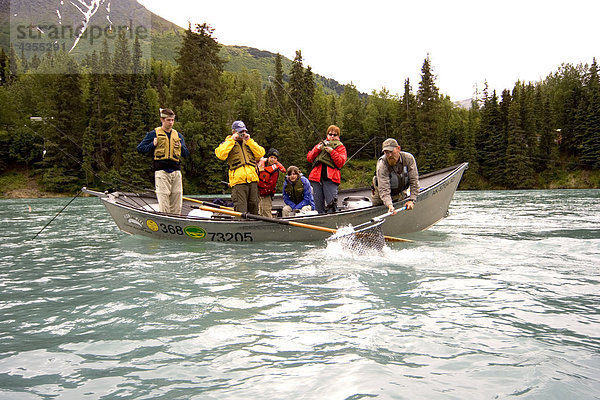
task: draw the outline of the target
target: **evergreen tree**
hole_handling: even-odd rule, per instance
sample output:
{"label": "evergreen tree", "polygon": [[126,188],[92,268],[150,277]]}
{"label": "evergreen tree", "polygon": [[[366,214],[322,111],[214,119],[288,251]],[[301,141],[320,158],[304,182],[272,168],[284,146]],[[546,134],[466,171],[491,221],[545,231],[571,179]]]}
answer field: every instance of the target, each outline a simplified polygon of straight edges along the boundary
{"label": "evergreen tree", "polygon": [[137,152],[137,146],[144,137],[148,130],[144,123],[146,105],[144,105],[146,85],[144,72],[142,62],[142,56],[141,45],[137,36],[134,42],[132,57],[132,73],[130,76],[132,93],[130,117],[128,128],[124,136],[124,147],[123,151],[124,163],[121,172],[122,176],[127,177],[127,181],[134,189],[143,188],[147,183],[150,176],[150,163],[145,162],[145,156]]}
{"label": "evergreen tree", "polygon": [[374,91],[367,99],[366,112],[364,127],[365,134],[368,140],[378,138],[380,141],[372,140],[373,145],[369,148],[370,152],[362,151],[358,154],[360,158],[379,158],[381,147],[377,144],[389,137],[393,137],[397,138],[397,134],[394,130],[395,120],[394,112],[398,107],[391,97],[387,89],[384,88],[378,93]]}
{"label": "evergreen tree", "polygon": [[334,124],[335,125],[339,125],[338,118],[338,103],[336,97],[337,96],[332,95],[330,96],[329,107],[329,120],[328,125]]}
{"label": "evergreen tree", "polygon": [[277,53],[275,59],[275,82],[273,86],[274,93],[277,106],[277,110],[282,113],[281,107],[285,104],[286,98],[284,86],[284,78],[282,61],[282,57],[280,53]]}
{"label": "evergreen tree", "polygon": [[330,96],[326,95],[323,86],[317,83],[313,97],[312,117],[312,121],[314,125],[312,132],[313,135],[310,143],[316,142],[321,137],[321,133],[326,131],[327,127],[332,124],[330,117],[331,112],[330,107],[331,103],[329,99]]}
{"label": "evergreen tree", "polygon": [[399,104],[398,120],[399,132],[399,142],[404,150],[416,155],[419,151],[418,145],[417,124],[417,104],[415,95],[413,94],[409,79],[407,78],[404,84],[404,92]]}
{"label": "evergreen tree", "polygon": [[7,82],[8,76],[8,64],[9,66],[8,56],[5,52],[3,48],[0,48],[0,86],[4,86]]}
{"label": "evergreen tree", "polygon": [[341,140],[345,146],[349,157],[360,149],[369,139],[365,133],[363,124],[365,116],[365,106],[360,98],[359,93],[354,85],[351,83],[345,86],[340,100],[341,116]]}
{"label": "evergreen tree", "polygon": [[560,129],[559,146],[560,150],[565,153],[571,155],[576,155],[580,148],[579,138],[577,134],[578,116],[583,96],[583,72],[580,68],[567,64],[563,64],[556,73],[549,76],[546,80],[546,84],[551,94],[551,105],[553,116],[554,128]]}
{"label": "evergreen tree", "polygon": [[462,135],[459,138],[457,145],[457,161],[469,163],[469,167],[465,173],[464,181],[472,182],[476,180],[476,176],[479,169],[477,158],[476,142],[476,138],[480,124],[481,118],[481,114],[478,105],[478,100],[473,100],[471,106],[471,107],[468,111],[467,121]]}
{"label": "evergreen tree", "polygon": [[219,96],[221,90],[220,79],[224,63],[219,54],[221,46],[212,36],[214,29],[204,23],[196,25],[194,30],[189,26],[183,37],[183,42],[177,60],[178,65],[172,83],[172,94],[175,107],[181,105],[184,100],[191,100],[195,108],[203,112],[210,112],[214,99]]}
{"label": "evergreen tree", "polygon": [[114,106],[107,118],[110,128],[108,137],[111,157],[110,158],[110,172],[109,181],[116,182],[125,181],[124,171],[121,170],[125,161],[124,152],[127,151],[128,142],[127,137],[128,133],[135,128],[132,122],[132,112],[133,102],[136,95],[133,88],[131,70],[132,72],[132,55],[129,46],[129,42],[126,36],[125,31],[121,30],[115,44],[115,51],[113,59],[111,79],[111,84],[114,91]]}
{"label": "evergreen tree", "polygon": [[555,162],[557,149],[555,141],[554,128],[553,130],[550,109],[550,102],[547,96],[544,95],[541,85],[536,86],[535,102],[536,128],[537,135],[539,139],[538,141],[536,155],[536,171],[541,172],[553,167]]}
{"label": "evergreen tree", "polygon": [[82,158],[83,160],[82,169],[85,176],[85,184],[89,187],[95,187],[98,182],[94,182],[94,171],[100,171],[105,170],[105,165],[99,165],[97,158],[102,160],[97,151],[97,144],[99,140],[100,131],[99,127],[102,117],[100,110],[99,98],[101,97],[99,80],[100,76],[99,71],[99,58],[95,50],[88,59],[88,66],[90,70],[88,108],[87,112],[89,121],[82,138]]}
{"label": "evergreen tree", "polygon": [[432,71],[429,54],[424,61],[421,71],[421,79],[417,93],[418,115],[418,121],[417,154],[415,154],[419,168],[424,172],[431,170],[434,161],[431,152],[431,147],[437,139],[438,127],[438,112],[440,104],[439,91],[435,84],[435,78]]}
{"label": "evergreen tree", "polygon": [[290,74],[289,87],[290,99],[289,109],[293,110],[293,115],[295,116],[297,125],[301,127],[306,125],[306,121],[302,115],[303,110],[302,106],[305,102],[303,98],[305,94],[305,77],[302,58],[301,51],[297,49],[296,55],[292,63]]}
{"label": "evergreen tree", "polygon": [[[476,139],[476,143],[478,162],[481,169],[480,174],[485,178],[493,181],[500,178],[498,167],[501,166],[503,174],[504,170],[504,159],[506,147],[502,145],[503,139],[503,133],[502,116],[495,90],[489,95],[486,83],[483,93],[483,104],[481,110],[481,121],[479,131]],[[503,107],[509,106],[509,97],[503,97]]]}
{"label": "evergreen tree", "polygon": [[587,168],[600,169],[600,83],[596,59],[594,58],[588,73],[585,90],[586,96],[587,109],[585,121],[584,134],[582,141],[581,161]]}
{"label": "evergreen tree", "polygon": [[533,170],[530,159],[526,134],[522,126],[521,115],[521,106],[520,101],[522,98],[521,85],[516,85],[513,94],[513,100],[509,108],[509,112],[508,121],[509,125],[508,136],[508,144],[506,154],[506,162],[504,172],[504,183],[506,187],[513,189],[530,188],[533,183]]}
{"label": "evergreen tree", "polygon": [[223,188],[221,181],[226,179],[226,165],[215,158],[214,150],[230,131],[231,121],[229,117],[231,110],[226,107],[223,87],[221,82],[224,61],[219,57],[220,46],[212,36],[214,30],[206,24],[196,25],[194,31],[189,27],[185,34],[177,59],[178,64],[172,80],[171,89],[174,104],[178,115],[175,127],[181,127],[181,132],[185,138],[186,144],[191,153],[191,157],[183,162],[185,174],[184,183],[187,191],[212,193]]}
{"label": "evergreen tree", "polygon": [[311,142],[317,140],[321,136],[313,122],[315,113],[314,108],[315,84],[311,67],[308,65],[304,72],[303,89],[302,101],[301,106],[304,113],[301,126],[304,126],[304,129],[310,139],[307,139]]}
{"label": "evergreen tree", "polygon": [[16,52],[14,48],[11,43],[9,50],[8,59],[8,66],[6,70],[6,83],[11,84],[16,81],[18,72],[18,67],[19,61]]}
{"label": "evergreen tree", "polygon": [[81,154],[84,120],[82,111],[83,97],[81,81],[78,66],[73,58],[63,53],[59,53],[52,61],[58,69],[67,73],[55,75],[52,80],[48,91],[54,95],[50,98],[52,108],[45,115],[49,116],[47,124],[51,127],[46,130],[46,138],[49,145],[44,161],[46,168],[43,177],[43,185],[49,190],[57,192],[69,192],[78,189],[82,159]]}

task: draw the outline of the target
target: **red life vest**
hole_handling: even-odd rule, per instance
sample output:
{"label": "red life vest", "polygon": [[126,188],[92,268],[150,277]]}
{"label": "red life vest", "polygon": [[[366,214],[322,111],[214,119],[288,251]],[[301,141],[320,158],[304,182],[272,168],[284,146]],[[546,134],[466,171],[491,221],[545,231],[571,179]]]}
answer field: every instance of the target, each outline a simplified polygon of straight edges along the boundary
{"label": "red life vest", "polygon": [[258,183],[259,193],[260,196],[264,197],[275,194],[279,173],[279,168],[277,164],[272,164],[274,165],[267,166],[261,171],[259,173],[259,179]]}

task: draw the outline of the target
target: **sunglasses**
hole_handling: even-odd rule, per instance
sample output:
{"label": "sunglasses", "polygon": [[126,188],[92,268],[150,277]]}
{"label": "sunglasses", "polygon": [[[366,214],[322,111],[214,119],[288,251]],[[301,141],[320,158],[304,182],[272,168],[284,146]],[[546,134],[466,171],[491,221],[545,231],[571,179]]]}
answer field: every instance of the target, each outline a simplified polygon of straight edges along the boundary
{"label": "sunglasses", "polygon": [[339,137],[339,134],[331,132],[329,132],[328,135],[331,136],[335,137]]}

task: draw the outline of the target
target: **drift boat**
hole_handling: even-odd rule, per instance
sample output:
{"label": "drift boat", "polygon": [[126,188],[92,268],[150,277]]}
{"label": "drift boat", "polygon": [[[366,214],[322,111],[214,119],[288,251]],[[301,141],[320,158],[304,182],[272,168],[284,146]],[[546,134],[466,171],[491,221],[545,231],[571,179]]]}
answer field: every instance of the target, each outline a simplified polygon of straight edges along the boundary
{"label": "drift boat", "polygon": [[[121,231],[131,234],[161,239],[239,243],[274,241],[311,241],[324,240],[331,235],[331,229],[336,229],[351,225],[356,226],[379,216],[388,211],[386,206],[372,206],[370,188],[340,190],[338,194],[338,212],[333,214],[298,214],[292,217],[280,218],[272,221],[236,218],[216,212],[205,211],[198,203],[211,204],[218,202],[219,197],[184,198],[181,215],[171,215],[158,212],[158,202],[154,193],[98,192],[83,188],[82,192],[99,197]],[[446,216],[453,196],[469,163],[464,163],[419,176],[420,191],[413,210],[399,212],[395,215],[388,216],[382,226],[385,235],[396,236],[425,230]],[[280,215],[284,204],[281,195],[274,197],[273,206],[274,217]],[[325,228],[321,230],[302,228],[302,224]],[[402,200],[394,204],[396,208],[402,207],[406,200]]]}

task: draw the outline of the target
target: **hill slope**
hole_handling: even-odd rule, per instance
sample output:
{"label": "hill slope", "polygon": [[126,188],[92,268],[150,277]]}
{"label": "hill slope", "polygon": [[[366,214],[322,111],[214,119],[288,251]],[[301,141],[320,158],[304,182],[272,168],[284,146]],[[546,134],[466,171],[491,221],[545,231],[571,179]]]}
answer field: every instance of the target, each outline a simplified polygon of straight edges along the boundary
{"label": "hill slope", "polygon": [[[49,41],[52,36],[51,26],[62,40],[61,45],[67,51],[73,47],[72,54],[79,58],[94,50],[99,51],[101,42],[106,38],[111,50],[114,46],[116,34],[110,35],[105,31],[94,43],[90,43],[91,36],[84,32],[79,42],[77,33],[69,37],[67,28],[76,31],[79,26],[86,26],[88,32],[125,27],[151,27],[151,37],[143,41],[142,45],[145,49],[145,57],[174,63],[182,40],[183,28],[149,11],[135,0],[87,0],[88,8],[72,2],[50,2],[46,0],[0,0],[0,47],[8,52],[11,42],[11,25],[14,40],[16,33],[15,26],[21,26],[21,31],[35,37],[28,42]],[[276,53],[243,46],[222,46],[221,55],[226,62],[225,70],[235,72],[245,69],[259,71],[264,83],[268,83],[268,77],[274,75]],[[343,84],[315,73],[315,80],[324,86],[326,93],[342,94]],[[292,61],[283,57],[283,66],[284,72],[290,71]],[[20,57],[23,50],[15,49]],[[34,55],[30,53],[24,55],[29,58]]]}

